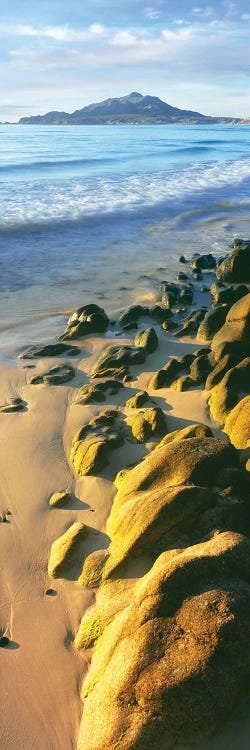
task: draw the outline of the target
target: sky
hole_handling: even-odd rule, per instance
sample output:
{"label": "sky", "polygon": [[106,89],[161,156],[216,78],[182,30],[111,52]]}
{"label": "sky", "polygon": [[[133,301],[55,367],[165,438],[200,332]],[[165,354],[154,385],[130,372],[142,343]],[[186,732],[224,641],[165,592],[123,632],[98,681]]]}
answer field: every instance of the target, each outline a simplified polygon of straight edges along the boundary
{"label": "sky", "polygon": [[197,110],[205,114],[246,117],[250,116],[249,75],[250,55],[250,6],[248,1],[211,0],[211,4],[194,0],[77,0],[9,0],[1,12],[0,21],[0,121],[16,121],[22,116],[55,110],[71,112],[95,101],[100,101],[109,97],[123,96],[133,91],[158,96],[173,106],[185,109]]}

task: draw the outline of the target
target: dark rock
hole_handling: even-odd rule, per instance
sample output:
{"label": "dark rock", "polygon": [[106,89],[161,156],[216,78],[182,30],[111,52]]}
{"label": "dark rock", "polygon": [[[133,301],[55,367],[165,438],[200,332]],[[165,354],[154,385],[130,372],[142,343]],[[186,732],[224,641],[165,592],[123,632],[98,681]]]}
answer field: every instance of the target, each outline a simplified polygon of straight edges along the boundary
{"label": "dark rock", "polygon": [[119,320],[119,325],[120,323],[121,327],[134,323],[138,321],[140,317],[145,316],[150,314],[150,310],[148,307],[140,305],[133,305],[125,310],[123,314],[121,316]]}
{"label": "dark rock", "polygon": [[208,355],[202,354],[194,359],[193,363],[191,365],[190,370],[190,374],[194,382],[198,384],[203,384],[206,380],[208,375],[211,371],[212,368],[209,359]]}
{"label": "dark rock", "polygon": [[102,333],[108,328],[109,320],[104,310],[104,309],[94,304],[90,304],[80,308],[69,318],[65,332],[60,338],[60,340],[71,339],[77,338],[86,335],[96,333]]}
{"label": "dark rock", "polygon": [[98,402],[102,402],[106,400],[106,394],[112,395],[116,395],[118,391],[124,387],[122,383],[118,380],[111,379],[101,382],[92,384],[90,383],[82,386],[79,390],[75,399],[74,403],[79,404],[85,404]]}
{"label": "dark rock", "polygon": [[173,381],[170,387],[174,390],[181,392],[186,391],[193,387],[194,388],[196,384],[196,383],[193,379],[193,378],[188,375],[184,375]]}
{"label": "dark rock", "polygon": [[188,280],[188,275],[182,272],[179,272],[176,277],[176,280],[179,281],[184,281]]}
{"label": "dark rock", "polygon": [[179,263],[186,264],[187,262],[187,261],[184,255],[182,255],[181,257],[180,255],[179,262]]}
{"label": "dark rock", "polygon": [[228,305],[224,305],[212,310],[208,311],[205,316],[199,327],[197,334],[197,340],[201,341],[204,340],[211,340],[224,323],[226,319],[227,314],[230,308]]}
{"label": "dark rock", "polygon": [[228,256],[218,267],[216,271],[216,276],[219,281],[233,283],[250,283],[250,242],[246,241],[247,242],[242,241],[242,243],[236,246]]}
{"label": "dark rock", "polygon": [[74,368],[70,365],[66,364],[58,365],[51,368],[47,371],[36,376],[33,376],[29,382],[31,384],[40,384],[42,383],[52,385],[59,385],[69,381],[75,376],[75,372]]}
{"label": "dark rock", "polygon": [[162,329],[168,332],[170,332],[175,330],[178,328],[178,324],[174,320],[170,320],[168,321],[164,321],[162,324]]}
{"label": "dark rock", "polygon": [[7,646],[8,646],[8,645],[10,641],[10,639],[6,636],[0,636],[0,647],[3,648]]}
{"label": "dark rock", "polygon": [[39,346],[41,345],[36,345],[31,347],[27,350],[18,356],[21,359],[28,359],[42,357],[47,357],[60,356],[61,354],[65,354],[72,357],[77,356],[81,353],[81,349],[79,347],[66,344],[62,343],[57,343]]}
{"label": "dark rock", "polygon": [[149,328],[143,331],[140,331],[136,334],[134,342],[136,347],[142,347],[146,349],[147,353],[153,353],[157,349],[158,345],[158,338],[154,328]]}
{"label": "dark rock", "polygon": [[221,285],[214,283],[210,289],[211,295],[213,296],[215,304],[228,304],[232,305],[239,299],[244,296],[248,293],[248,287],[245,285],[240,285],[235,287],[233,286],[229,286],[221,289]]}
{"label": "dark rock", "polygon": [[123,325],[123,331],[125,332],[139,328],[137,322],[133,321],[133,322],[126,324],[128,325]]}
{"label": "dark rock", "polygon": [[216,260],[213,255],[210,252],[209,254],[199,255],[200,254],[195,254],[191,260],[189,264],[192,270],[195,271],[199,272],[203,270],[213,270],[216,266]]}
{"label": "dark rock", "polygon": [[166,321],[173,316],[173,314],[171,310],[165,307],[163,307],[159,305],[154,305],[150,310],[150,317],[158,323],[161,323]]}
{"label": "dark rock", "polygon": [[104,350],[95,364],[92,370],[92,378],[110,377],[114,376],[118,379],[122,379],[129,374],[128,366],[131,365],[144,363],[146,358],[146,350],[142,347],[136,347],[125,345],[121,346],[110,346],[104,349]]}

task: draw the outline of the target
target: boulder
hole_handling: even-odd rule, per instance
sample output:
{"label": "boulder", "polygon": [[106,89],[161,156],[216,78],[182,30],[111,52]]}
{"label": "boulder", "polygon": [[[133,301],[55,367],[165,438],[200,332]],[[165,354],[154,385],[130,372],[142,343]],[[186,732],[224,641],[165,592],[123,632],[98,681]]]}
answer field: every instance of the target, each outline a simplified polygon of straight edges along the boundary
{"label": "boulder", "polygon": [[88,555],[84,563],[82,571],[78,579],[78,582],[81,586],[89,588],[94,588],[98,587],[101,581],[102,575],[102,571],[108,555],[107,551],[103,550],[97,550]]}
{"label": "boulder", "polygon": [[157,349],[158,345],[158,338],[154,328],[149,328],[143,331],[140,331],[136,334],[134,342],[136,347],[141,347],[145,348],[147,353],[153,353]]}
{"label": "boulder", "polygon": [[64,333],[60,338],[61,341],[78,338],[84,335],[99,333],[103,333],[107,328],[109,323],[109,319],[104,310],[104,309],[95,304],[89,304],[84,306],[83,306],[76,310],[69,319]]}
{"label": "boulder", "polygon": [[249,343],[250,331],[250,293],[249,293],[236,302],[230,309],[227,315],[225,324],[222,327],[216,334],[213,339],[211,346],[213,351],[220,343],[238,341],[244,343]]}
{"label": "boulder", "polygon": [[133,435],[138,442],[144,443],[156,436],[163,436],[166,432],[166,421],[164,413],[159,407],[152,407],[144,410],[144,411],[137,413],[130,424]]}
{"label": "boulder", "polygon": [[224,432],[229,436],[232,443],[237,449],[245,449],[250,447],[250,395],[247,395],[244,399],[240,400],[238,404],[230,411],[226,419],[224,427]]}
{"label": "boulder", "polygon": [[146,316],[150,314],[150,310],[148,307],[140,305],[133,305],[126,309],[119,319],[119,324],[121,327],[134,323],[138,321],[140,317]]}
{"label": "boulder", "polygon": [[144,363],[146,358],[146,352],[144,348],[140,346],[139,347],[135,347],[127,345],[123,345],[119,346],[110,346],[106,347],[95,364],[92,370],[92,377],[95,378],[110,377],[114,376],[118,379],[129,373],[128,368],[129,365],[140,364]]}
{"label": "boulder", "polygon": [[181,392],[189,390],[190,388],[194,388],[196,386],[196,382],[193,379],[193,378],[188,375],[183,375],[171,383],[171,389]]}
{"label": "boulder", "polygon": [[199,255],[201,254],[196,254],[192,257],[190,262],[189,265],[193,271],[197,271],[199,272],[203,270],[213,270],[216,266],[216,260],[213,255],[210,253],[209,254]]}
{"label": "boulder", "polygon": [[208,375],[211,371],[211,365],[209,357],[207,354],[201,354],[195,358],[191,365],[190,369],[190,373],[191,377],[196,384],[203,384],[206,380]]}
{"label": "boulder", "polygon": [[160,443],[158,447],[165,445],[175,440],[183,440],[189,438],[195,438],[193,437],[202,438],[209,437],[213,438],[213,434],[210,428],[206,425],[202,423],[198,423],[196,424],[192,424],[182,429],[171,432],[164,436]]}
{"label": "boulder", "polygon": [[92,384],[92,383],[83,385],[78,391],[74,401],[75,404],[83,405],[85,404],[102,402],[106,400],[106,395],[116,395],[118,391],[124,387],[120,380],[111,379]]}
{"label": "boulder", "polygon": [[247,241],[236,247],[234,247],[232,251],[225,260],[220,263],[216,271],[216,276],[219,281],[233,283],[250,283],[250,242]]}
{"label": "boulder", "polygon": [[227,314],[230,308],[229,305],[223,305],[213,310],[208,311],[205,316],[198,329],[197,336],[197,341],[207,341],[211,340],[224,323],[226,319]]}
{"label": "boulder", "polygon": [[77,432],[74,437],[70,458],[74,468],[75,472],[81,476],[94,475],[100,472],[108,463],[108,454],[110,450],[120,447],[124,442],[124,438],[122,430],[120,426],[116,428],[114,424],[119,412],[115,410],[107,410],[91,420],[81,428]]}
{"label": "boulder", "polygon": [[[92,622],[85,623],[85,636],[87,644],[92,643],[99,629],[103,631],[94,653],[91,665],[82,689],[84,708],[77,750],[145,750],[150,747],[171,750],[175,745],[203,744],[231,714],[249,685],[250,675],[250,593],[249,585],[250,559],[249,541],[240,535],[225,532],[184,550],[174,549],[160,555],[148,574],[137,582],[129,600],[119,601],[119,610],[104,627],[100,628],[101,610],[91,611]],[[102,597],[111,598],[107,587]]]}
{"label": "boulder", "polygon": [[151,402],[151,400],[147,392],[145,391],[138,391],[135,395],[128,399],[125,405],[128,408],[137,408],[135,409],[142,407],[149,402]]}
{"label": "boulder", "polygon": [[215,282],[210,289],[211,295],[213,296],[215,304],[228,304],[231,306],[239,299],[247,294],[249,290],[247,286],[243,284],[242,285],[221,287],[221,285]]}
{"label": "boulder", "polygon": [[61,536],[52,544],[50,556],[48,564],[48,575],[52,577],[60,577],[65,571],[69,567],[73,564],[80,545],[83,539],[85,539],[89,529],[81,522],[75,522],[69,527],[65,533]]}
{"label": "boulder", "polygon": [[227,372],[218,385],[213,388],[209,403],[211,413],[214,419],[221,425],[223,425],[229,412],[233,409],[243,395],[249,393],[250,363],[250,357],[248,357]]}

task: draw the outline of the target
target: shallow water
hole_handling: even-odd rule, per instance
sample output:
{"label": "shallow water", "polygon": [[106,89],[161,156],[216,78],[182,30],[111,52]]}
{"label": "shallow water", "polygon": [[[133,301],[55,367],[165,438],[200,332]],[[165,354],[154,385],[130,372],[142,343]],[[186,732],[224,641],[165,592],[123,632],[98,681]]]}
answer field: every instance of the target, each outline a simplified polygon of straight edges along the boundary
{"label": "shallow water", "polygon": [[48,314],[61,312],[93,300],[102,303],[109,312],[140,299],[153,300],[158,298],[161,279],[175,277],[178,257],[184,252],[189,255],[194,251],[212,251],[216,253],[226,249],[234,236],[247,237],[250,233],[250,128],[241,126],[85,126],[0,126],[0,348],[2,352],[13,342],[17,347],[42,335],[46,336],[47,325],[51,336],[56,335],[63,324],[57,314],[48,318]]}

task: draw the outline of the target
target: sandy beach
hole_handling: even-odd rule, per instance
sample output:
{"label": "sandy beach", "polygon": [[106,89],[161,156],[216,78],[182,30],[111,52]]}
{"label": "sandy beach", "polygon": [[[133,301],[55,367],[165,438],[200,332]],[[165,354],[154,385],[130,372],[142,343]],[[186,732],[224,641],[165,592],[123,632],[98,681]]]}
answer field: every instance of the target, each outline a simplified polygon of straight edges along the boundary
{"label": "sandy beach", "polygon": [[[31,750],[39,743],[39,750],[76,750],[82,713],[80,692],[92,658],[93,648],[76,650],[74,642],[81,619],[95,603],[98,588],[83,587],[78,581],[85,559],[96,550],[106,550],[110,543],[107,525],[116,491],[114,480],[119,471],[138,464],[151,453],[159,439],[154,437],[142,441],[134,439],[129,431],[136,411],[125,403],[139,391],[146,391],[154,407],[160,408],[165,416],[167,434],[198,423],[209,426],[214,437],[227,443],[228,439],[218,422],[211,416],[208,406],[209,393],[202,384],[184,392],[166,386],[156,390],[149,385],[154,374],[173,358],[179,358],[208,346],[211,342],[197,343],[195,335],[177,337],[157,323],[153,326],[159,340],[155,351],[147,354],[145,363],[132,365],[130,377],[114,395],[107,393],[105,403],[76,403],[80,388],[90,382],[92,369],[108,346],[134,346],[135,329],[126,333],[117,325],[112,333],[85,335],[72,342],[79,347],[79,355],[75,357],[38,357],[1,365],[0,382],[0,405],[7,405],[13,397],[22,399],[22,410],[0,413],[1,452],[0,457],[1,489],[1,512],[5,522],[0,524],[1,544],[1,633],[8,638],[8,643],[1,650],[1,747],[5,750],[17,748]],[[104,412],[115,409],[125,430],[123,444],[110,453],[108,465],[85,476],[76,472],[72,463],[72,442],[77,431]],[[205,750],[221,750],[238,747],[244,750],[248,747],[250,727],[244,700],[224,728],[213,737],[197,744]],[[51,578],[48,574],[48,563],[53,543],[67,531],[76,521],[87,526],[87,533],[63,572]],[[44,382],[33,385],[29,380],[66,361],[74,367],[75,373],[71,381],[55,385]],[[132,567],[128,577],[130,596],[141,576],[150,568],[151,563],[145,554]],[[71,498],[62,506],[48,504],[52,495],[67,490]],[[137,321],[139,333],[149,327],[148,316]],[[116,747],[127,748],[135,746],[122,741]],[[96,750],[105,745],[92,744]],[[182,747],[176,741],[171,747]],[[162,748],[171,746],[163,741]]]}

